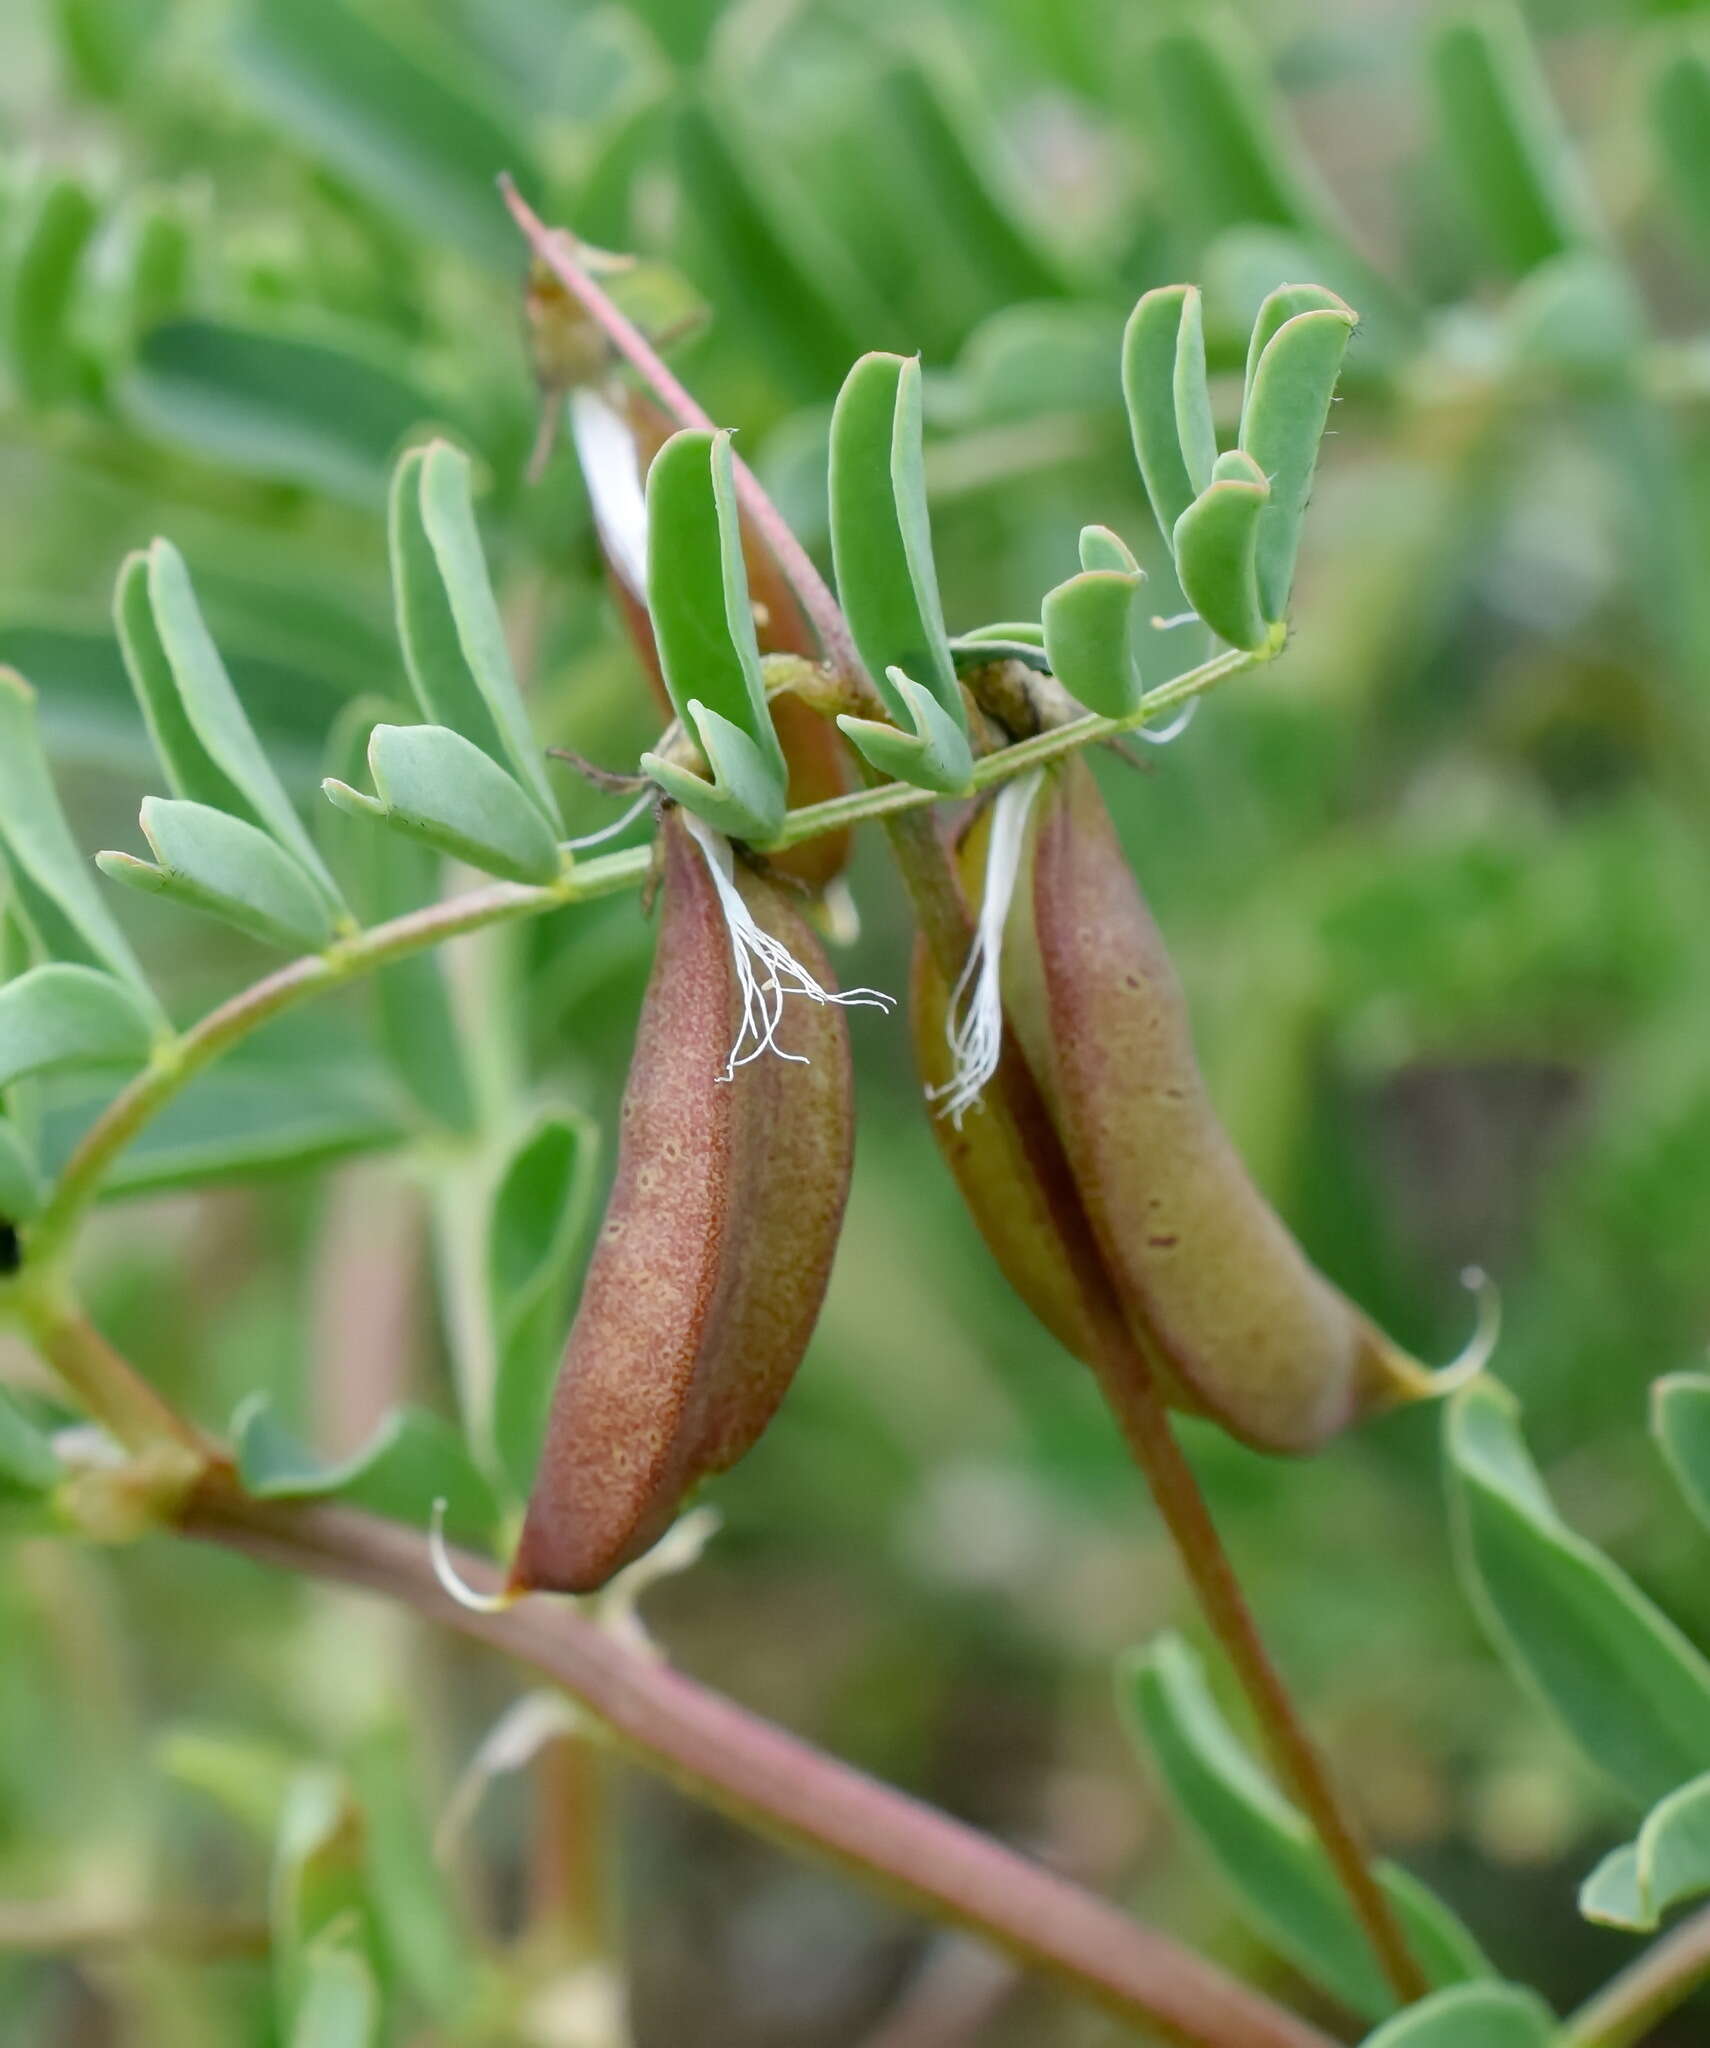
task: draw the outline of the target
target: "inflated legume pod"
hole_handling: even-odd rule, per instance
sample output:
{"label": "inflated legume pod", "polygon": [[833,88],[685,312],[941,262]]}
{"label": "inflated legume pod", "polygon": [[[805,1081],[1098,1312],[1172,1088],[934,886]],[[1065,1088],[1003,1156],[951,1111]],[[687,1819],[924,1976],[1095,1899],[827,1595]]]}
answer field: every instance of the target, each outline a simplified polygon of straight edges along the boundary
{"label": "inflated legume pod", "polygon": [[[1442,1381],[1400,1350],[1313,1266],[1254,1183],[1217,1117],[1197,1068],[1183,992],[1088,767],[1078,757],[1052,772],[1034,805],[1004,938],[1002,984],[1006,1021],[1044,1097],[1086,1220],[1135,1342],[1178,1406],[1209,1414],[1241,1440],[1270,1451],[1309,1452],[1366,1414],[1438,1391]],[[1001,1108],[987,1102],[939,1137],[978,1223],[1017,1290],[1068,1347],[1087,1357],[1087,1326],[1058,1237],[1039,1229],[1040,1199],[1022,1186]],[[916,1030],[929,1083],[943,1075],[942,980],[917,960]],[[977,841],[964,849],[964,887],[978,866]]]}
{"label": "inflated legume pod", "polygon": [[[742,998],[728,927],[707,862],[680,812],[668,813],[659,941],[623,1103],[616,1178],[554,1393],[544,1448],[512,1573],[513,1588],[588,1592],[658,1540],[695,1482],[734,1463],[758,1437],[784,1395],[808,1343],[828,1281],[849,1186],[854,1130],[846,1021],[833,1003],[792,1002],[779,1037],[791,1060],[769,1054],[727,1071],[727,1058],[742,1030]],[[814,938],[787,897],[772,883],[738,868],[734,884],[755,921],[824,981],[827,973]]]}

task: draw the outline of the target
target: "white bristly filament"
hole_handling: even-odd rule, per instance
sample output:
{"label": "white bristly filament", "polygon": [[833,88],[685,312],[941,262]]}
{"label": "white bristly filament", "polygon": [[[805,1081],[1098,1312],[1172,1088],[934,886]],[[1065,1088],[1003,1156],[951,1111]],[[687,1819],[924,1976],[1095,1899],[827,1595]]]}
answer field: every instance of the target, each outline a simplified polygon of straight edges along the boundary
{"label": "white bristly filament", "polygon": [[979,915],[974,943],[951,995],[946,1018],[946,1038],[955,1063],[948,1081],[927,1089],[928,1098],[959,1128],[968,1110],[975,1106],[999,1063],[1003,1031],[1001,968],[1003,934],[1018,875],[1026,822],[1044,772],[1036,768],[1003,785],[994,802]]}
{"label": "white bristly filament", "polygon": [[827,991],[782,943],[758,926],[735,884],[733,855],[729,841],[700,819],[685,813],[685,824],[704,854],[723,911],[742,999],[742,1019],[736,1040],[730,1050],[723,1079],[732,1080],[737,1069],[771,1052],[784,1059],[805,1064],[808,1057],[789,1052],[776,1042],[787,996],[801,996],[817,1004],[874,1007],[889,1011],[895,998],[867,987],[839,992]]}
{"label": "white bristly filament", "polygon": [[1198,709],[1201,699],[1194,696],[1186,702],[1176,716],[1165,725],[1155,728],[1143,725],[1132,728],[1133,736],[1151,745],[1160,746],[1169,744],[1186,730]]}
{"label": "white bristly filament", "polygon": [[567,400],[571,429],[599,537],[614,567],[634,596],[645,601],[647,548],[647,513],[637,441],[625,417],[595,388],[584,386],[576,388]]}
{"label": "white bristly filament", "polygon": [[659,792],[654,785],[649,784],[616,821],[591,833],[563,842],[572,851],[585,850],[616,837],[629,827],[658,801]]}

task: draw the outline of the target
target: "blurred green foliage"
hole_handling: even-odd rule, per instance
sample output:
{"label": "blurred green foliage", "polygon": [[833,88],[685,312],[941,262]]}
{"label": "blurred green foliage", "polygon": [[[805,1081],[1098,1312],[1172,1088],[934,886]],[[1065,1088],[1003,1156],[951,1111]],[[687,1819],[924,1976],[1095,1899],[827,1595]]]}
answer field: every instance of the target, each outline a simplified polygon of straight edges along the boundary
{"label": "blurred green foliage", "polygon": [[[1189,985],[1212,1089],[1257,1173],[1328,1273],[1427,1353],[1453,1351],[1469,1314],[1458,1269],[1485,1264],[1508,1303],[1501,1362],[1558,1505],[1701,1643],[1710,1639],[1702,1538],[1669,1507],[1644,1422],[1650,1381],[1700,1364],[1710,1316],[1710,241],[1710,8],[1536,0],[1547,94],[1495,15],[1292,0],[1209,22],[1162,4],[649,0],[28,0],[0,18],[5,303],[0,328],[0,657],[30,676],[82,845],[123,844],[151,767],[107,612],[120,559],[164,533],[181,549],[244,706],[295,800],[349,759],[347,707],[410,701],[387,580],[385,481],[401,440],[433,425],[469,449],[511,652],[539,730],[598,761],[633,764],[658,719],[609,604],[574,462],[522,481],[538,418],[522,334],[520,248],[492,189],[499,169],[591,241],[675,265],[714,312],[673,361],[824,555],[830,401],[861,350],[924,352],[927,480],[950,631],[1015,616],[1076,569],[1075,534],[1097,520],[1136,542],[1160,613],[1181,609],[1127,446],[1116,338],[1140,290],[1199,279],[1215,407],[1234,426],[1247,326],[1273,284],[1320,276],[1362,311],[1304,539],[1289,655],[1210,701],[1180,743],[1104,780]],[[438,1884],[425,1836],[512,1687],[508,1674],[402,1621],[183,1546],[74,1551],[24,1525],[0,1553],[0,2033],[42,2048],[271,2043],[310,2006],[360,2015],[379,1984],[424,2041],[598,2042],[603,1990],[537,1880],[588,1814],[559,1750],[496,1785]],[[856,1018],[862,1131],[854,1203],[828,1311],[792,1400],[758,1452],[713,1491],[725,1532],[650,1611],[674,1658],[851,1758],[1106,1885],[1264,1981],[1300,1995],[1127,1758],[1107,1684],[1112,1655],[1184,1615],[1168,1550],[1086,1377],[1015,1309],[937,1164],[897,1023]],[[190,1092],[125,1160],[81,1262],[96,1317],[164,1389],[212,1426],[248,1401],[256,1466],[287,1491],[358,1451],[399,1400],[444,1416],[490,1343],[470,1305],[490,1264],[534,1389],[580,1246],[485,1233],[535,1180],[571,1199],[614,1108],[651,940],[630,897],[469,941],[449,977],[477,1057],[458,1069],[420,985],[396,980],[376,1051],[355,995],[274,1028]],[[1574,1920],[1578,1880],[1635,1822],[1493,1663],[1452,1583],[1432,1416],[1410,1412],[1295,1468],[1192,1431],[1193,1446],[1255,1600],[1380,1841],[1450,1900],[1503,1971],[1569,2001],[1630,1952]],[[864,2040],[932,1954],[914,1925],[640,1784],[623,1782],[600,1888],[614,1895],[637,2043],[826,2044]],[[113,906],[180,1021],[262,972],[273,955],[131,895]],[[858,857],[859,979],[900,990],[910,934],[878,844]],[[979,2040],[1090,2047],[1113,2032],[1049,1992],[998,1987]],[[413,901],[423,870],[352,873],[337,817],[316,821],[359,908]],[[61,1158],[95,1098],[81,1081],[43,1098],[41,1153]],[[554,785],[573,834],[611,814],[568,774]],[[38,1413],[54,1412],[22,1351],[0,1361]],[[29,1932],[28,1909],[58,1914],[65,1955]],[[445,1160],[474,1103],[488,1141]]]}

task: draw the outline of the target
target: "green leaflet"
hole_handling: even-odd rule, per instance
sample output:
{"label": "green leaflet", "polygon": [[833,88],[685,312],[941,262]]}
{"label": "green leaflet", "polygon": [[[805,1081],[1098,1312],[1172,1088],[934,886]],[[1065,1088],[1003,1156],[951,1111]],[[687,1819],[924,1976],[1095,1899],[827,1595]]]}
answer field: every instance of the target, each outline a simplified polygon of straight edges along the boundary
{"label": "green leaflet", "polygon": [[842,386],[832,415],[829,466],[831,540],[839,594],[862,658],[900,729],[895,738],[874,721],[840,718],[840,727],[879,769],[940,792],[965,789],[969,772],[966,718],[944,622],[934,566],[923,462],[920,369],[917,361],[875,351],[858,360]]}
{"label": "green leaflet", "polygon": [[575,1110],[543,1111],[512,1146],[504,1162],[488,1208],[486,1261],[496,1369],[492,1424],[498,1463],[519,1500],[532,1488],[552,1390],[569,1323],[572,1292],[594,1218],[599,1127]]}
{"label": "green leaflet", "polygon": [[1550,259],[1536,267],[1511,294],[1501,316],[1500,331],[1504,354],[1517,381],[1533,379],[1539,371],[1596,388],[1621,389],[1629,384],[1632,368],[1646,344],[1645,315],[1631,284],[1618,265],[1599,252],[1585,250]]}
{"label": "green leaflet", "polygon": [[1495,262],[1506,272],[1519,277],[1547,259],[1598,239],[1598,228],[1571,143],[1552,101],[1520,16],[1506,5],[1493,5],[1444,24],[1431,44],[1430,63],[1441,140],[1468,214]]}
{"label": "green leaflet", "polygon": [[1252,62],[1224,36],[1187,26],[1154,36],[1142,50],[1138,82],[1149,138],[1159,154],[1173,218],[1192,223],[1200,240],[1239,223],[1263,223],[1302,230],[1314,228],[1326,208],[1314,172],[1299,151],[1279,132]]}
{"label": "green leaflet", "polygon": [[[936,55],[930,64],[913,55],[886,67],[874,87],[917,173],[912,185],[918,205],[956,247],[997,304],[1054,298],[1066,289],[1065,274],[1026,219],[1016,198],[1005,190],[1004,171],[984,103],[973,90],[955,88],[964,84]],[[947,37],[941,41],[946,61],[951,47]]]}
{"label": "green leaflet", "polygon": [[1508,1985],[1461,1986],[1437,1993],[1393,2018],[1368,2037],[1362,2048],[1552,2048],[1559,2038],[1558,2024],[1544,2003],[1532,1992]]}
{"label": "green leaflet", "polygon": [[1710,1528],[1710,1375],[1685,1373],[1665,1376],[1656,1382],[1652,1391],[1651,1428],[1680,1490],[1701,1521]]}
{"label": "green leaflet", "polygon": [[381,1955],[390,1980],[407,1986],[423,2009],[444,2026],[457,2027],[482,1985],[476,1951],[432,1836],[437,1793],[421,1767],[400,1703],[398,1711],[361,1743],[349,1763],[364,1817],[369,1890]]}
{"label": "green leaflet", "polygon": [[163,894],[286,949],[317,952],[332,942],[333,922],[324,902],[300,868],[269,836],[241,819],[199,803],[148,798],[143,803],[139,821],[159,864],[154,865],[122,852],[103,852],[95,857],[104,874],[149,892]]}
{"label": "green leaflet", "polygon": [[[830,451],[830,503],[832,544],[839,592],[863,660],[883,692],[894,692],[887,671],[896,666],[922,684],[959,725],[965,722],[948,647],[933,562],[922,456],[920,368],[916,360],[873,351],[857,361],[841,388],[833,416]],[[886,698],[897,715],[907,715],[899,693]]]}
{"label": "green leaflet", "polygon": [[[1258,521],[1256,564],[1260,607],[1266,620],[1279,623],[1286,615],[1302,521],[1331,402],[1355,318],[1352,310],[1316,288],[1288,288],[1266,300],[1253,331],[1238,444],[1269,482],[1269,499]],[[1329,299],[1331,304],[1292,310],[1302,300]]]}
{"label": "green leaflet", "polygon": [[128,985],[99,970],[78,964],[50,963],[33,968],[0,987],[0,1089],[29,1076],[93,1066],[139,1067],[150,1057],[157,1021]]}
{"label": "green leaflet", "polygon": [[[1167,538],[1210,478],[1199,484],[1190,470],[1187,450],[1191,444],[1195,471],[1204,468],[1210,419],[1199,292],[1191,285],[1158,287],[1140,297],[1126,325],[1122,355],[1122,384],[1136,456],[1154,515]],[[1215,461],[1214,437],[1209,450]]]}
{"label": "green leaflet", "polygon": [[662,676],[684,731],[698,743],[712,770],[711,782],[653,752],[643,756],[643,766],[671,795],[731,837],[763,841],[776,833],[785,809],[788,772],[767,704],[744,558],[728,434],[686,428],[662,445],[647,476],[647,599]]}
{"label": "green leaflet", "polygon": [[1588,1756],[1647,1807],[1710,1768],[1710,1664],[1596,1548],[1574,1534],[1556,1515],[1520,1436],[1514,1399],[1494,1383],[1482,1380],[1452,1398],[1444,1428],[1459,1567],[1497,1645],[1520,1675],[1563,1720]]}
{"label": "green leaflet", "polygon": [[85,184],[68,174],[44,175],[25,201],[24,216],[18,230],[7,294],[6,337],[13,375],[26,401],[42,408],[79,395],[83,366],[73,338],[71,320],[86,252],[97,226],[98,210]]}
{"label": "green leaflet", "polygon": [[133,344],[180,313],[191,296],[196,251],[189,208],[176,192],[146,189],[137,194],[126,210],[123,293],[123,333]]}
{"label": "green leaflet", "polygon": [[514,673],[502,621],[489,576],[474,511],[470,458],[445,441],[434,441],[423,452],[419,470],[419,511],[422,528],[443,585],[461,654],[514,773],[556,834],[560,824],[557,805]]}
{"label": "green leaflet", "polygon": [[844,734],[880,774],[948,795],[966,794],[973,774],[973,755],[965,727],[953,720],[930,692],[894,665],[887,673],[887,686],[901,699],[911,730],[840,713],[836,722]]}
{"label": "green leaflet", "polygon": [[127,983],[153,1009],[157,1009],[138,961],[109,911],[67,824],[40,741],[35,693],[14,670],[0,668],[0,837],[27,916],[45,950],[55,955],[98,965]]}
{"label": "green leaflet", "polygon": [[[474,1129],[474,1107],[462,1046],[452,1012],[442,952],[437,950],[396,960],[372,976],[379,1045],[414,1102],[433,1120],[463,1134]],[[366,811],[355,819],[331,804],[321,815],[320,838],[361,922],[371,926],[418,908],[437,897],[439,863],[433,851],[398,831],[376,832]],[[389,707],[372,699],[351,705],[336,724],[326,752],[329,766],[349,778],[366,759],[368,737]]]}
{"label": "green leaflet", "polygon": [[[118,1159],[102,1183],[103,1200],[137,1193],[253,1180],[259,1176],[307,1170],[352,1155],[395,1148],[411,1136],[387,1076],[354,1045],[331,1050],[315,1040],[320,1056],[313,1061],[236,1053],[167,1106]],[[51,1108],[43,1116],[42,1159],[50,1166],[62,1162],[100,1102],[84,1100]]]}
{"label": "green leaflet", "polygon": [[300,1978],[289,2040],[291,2048],[374,2048],[380,2039],[381,2003],[374,1970],[360,1948],[345,1934],[335,1929],[307,1944],[300,1961]]}
{"label": "green leaflet", "polygon": [[[362,1818],[340,1773],[316,1766],[299,1772],[288,1785],[279,1819],[271,1885],[270,1912],[276,2002],[289,2042],[303,2040],[297,2028],[305,2013],[328,2011],[314,1990],[320,1974],[317,1964],[327,1942],[367,1956],[372,1953],[373,1930],[366,1885]],[[333,2018],[348,2010],[344,1999],[333,2001]],[[328,2048],[346,2048],[337,2034],[328,2037]]]}
{"label": "green leaflet", "polygon": [[1185,596],[1208,628],[1235,647],[1258,652],[1273,641],[1258,582],[1258,549],[1261,519],[1271,496],[1263,474],[1248,455],[1232,450],[1218,459],[1212,484],[1177,519],[1172,536],[1178,576]]}
{"label": "green leaflet", "polygon": [[542,884],[555,880],[561,864],[557,842],[537,808],[508,773],[464,736],[442,726],[395,726],[375,725],[368,745],[368,763],[378,796],[371,798],[333,777],[323,783],[324,792],[335,805],[353,815],[370,817],[487,872],[515,881]]}
{"label": "green leaflet", "polygon": [[1608,1854],[1580,1889],[1580,1910],[1587,1919],[1637,1932],[1653,1932],[1669,1909],[1710,1891],[1710,1773],[1665,1797],[1648,1815],[1635,1841]]}
{"label": "green leaflet", "polygon": [[265,832],[300,865],[334,917],[345,913],[337,888],[248,719],[201,614],[183,558],[170,542],[158,538],[146,552],[130,555],[120,573],[116,601],[116,623],[131,680],[168,781],[178,797],[241,817]]}
{"label": "green leaflet", "polygon": [[1671,196],[1698,240],[1701,254],[1710,257],[1710,55],[1700,46],[1679,47],[1657,68],[1650,94],[1650,109],[1655,146]]}
{"label": "green leaflet", "polygon": [[1112,364],[1120,343],[1121,322],[1106,305],[1050,300],[1004,307],[988,316],[969,336],[958,357],[953,379],[939,397],[940,409],[952,409],[955,425],[983,425],[1034,419],[1043,414],[1097,412],[1101,417],[1121,402]]}
{"label": "green leaflet", "polygon": [[238,473],[298,484],[365,507],[380,501],[396,450],[409,435],[446,415],[446,404],[417,384],[380,344],[366,337],[344,340],[186,317],[155,326],[143,335],[117,392],[126,414],[141,431]]}
{"label": "green leaflet", "polygon": [[422,516],[422,476],[427,450],[419,447],[406,452],[395,466],[389,498],[389,546],[395,621],[411,686],[425,719],[458,732],[498,762],[505,758],[505,747],[494,718],[465,659],[449,597]]}
{"label": "green leaflet", "polygon": [[[1119,1664],[1119,1697],[1135,1741],[1160,1772],[1174,1803],[1213,1858],[1252,1923],[1306,1974],[1368,2020],[1392,2012],[1396,2001],[1309,1825],[1256,1768],[1227,1725],[1209,1692],[1199,1659],[1181,1638],[1169,1634]],[[1404,1871],[1384,1864],[1379,1879],[1401,1919],[1412,1949],[1434,1986],[1449,1985],[1490,1974],[1477,1943],[1451,1912]]]}
{"label": "green leaflet", "polygon": [[538,189],[539,177],[522,126],[480,88],[465,50],[453,63],[423,42],[411,43],[343,0],[247,0],[233,42],[237,74],[261,113],[359,190],[438,241],[450,240],[481,265],[508,274],[514,269],[514,244],[495,181],[509,170],[526,192]]}
{"label": "green leaflet", "polygon": [[752,164],[717,109],[692,97],[677,111],[671,133],[679,190],[712,274],[710,279],[691,263],[698,282],[748,316],[748,331],[803,398],[818,397],[841,372],[867,336],[884,326],[884,311],[838,241],[825,234],[813,209],[792,205],[786,169]]}
{"label": "green leaflet", "polygon": [[477,1470],[463,1437],[448,1421],[411,1406],[392,1410],[363,1449],[334,1464],[325,1463],[304,1447],[273,1415],[269,1396],[256,1394],[244,1402],[233,1418],[233,1438],[239,1474],[247,1491],[261,1499],[337,1499],[423,1530],[429,1523],[437,1500],[446,1501],[446,1527],[453,1540],[480,1545],[492,1541],[499,1509],[489,1485]]}
{"label": "green leaflet", "polygon": [[41,1182],[33,1151],[11,1119],[0,1117],[0,1222],[11,1224],[28,1221],[36,1212],[40,1204]]}
{"label": "green leaflet", "polygon": [[1102,527],[1087,527],[1080,537],[1082,572],[1052,589],[1043,600],[1043,634],[1049,667],[1070,694],[1090,710],[1120,719],[1136,709],[1145,690],[1139,660],[1143,571],[1119,538]]}

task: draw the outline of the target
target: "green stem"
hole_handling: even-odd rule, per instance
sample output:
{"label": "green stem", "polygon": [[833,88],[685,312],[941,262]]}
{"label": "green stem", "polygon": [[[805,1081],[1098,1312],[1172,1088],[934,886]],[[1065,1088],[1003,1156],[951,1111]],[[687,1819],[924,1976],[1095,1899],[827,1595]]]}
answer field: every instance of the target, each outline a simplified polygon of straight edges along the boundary
{"label": "green stem", "polygon": [[188,1083],[263,1024],[314,995],[333,989],[360,975],[463,934],[639,886],[651,869],[652,849],[642,846],[573,866],[555,882],[540,886],[500,883],[415,911],[342,940],[325,952],[302,957],[229,999],[164,1047],[95,1120],[72,1153],[43,1211],[29,1228],[24,1245],[26,1264],[40,1273],[63,1256],[73,1230],[117,1156]]}
{"label": "green stem", "polygon": [[187,1454],[182,1462],[187,1476],[207,1463],[214,1449],[94,1328],[73,1301],[53,1289],[33,1283],[20,1292],[21,1314],[36,1348],[85,1409],[127,1450],[139,1455],[165,1447]]}
{"label": "green stem", "polygon": [[1562,2036],[1563,2048],[1631,2048],[1710,1979],[1710,1907],[1695,1914],[1649,1948],[1569,2020]]}

